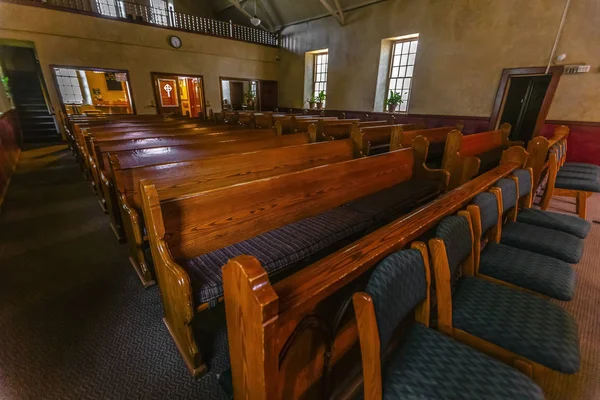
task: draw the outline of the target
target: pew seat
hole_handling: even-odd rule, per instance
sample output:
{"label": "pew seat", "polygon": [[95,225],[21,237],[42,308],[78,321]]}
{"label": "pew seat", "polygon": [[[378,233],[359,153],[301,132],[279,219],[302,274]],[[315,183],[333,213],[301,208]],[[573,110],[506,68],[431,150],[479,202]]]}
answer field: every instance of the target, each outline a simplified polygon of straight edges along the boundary
{"label": "pew seat", "polygon": [[223,295],[223,288],[221,268],[231,259],[241,255],[250,255],[256,257],[264,267],[269,276],[280,273],[284,276],[287,269],[296,267],[301,262],[314,255],[367,230],[375,229],[441,194],[444,190],[444,185],[440,181],[420,180],[415,179],[402,182],[391,187],[352,201],[341,206],[226,247],[184,261],[182,265],[191,278],[195,300],[200,304],[207,303],[213,307]]}
{"label": "pew seat", "polygon": [[544,255],[516,248],[499,243],[489,243],[481,253],[479,269],[479,273],[543,295],[565,301],[570,301],[574,295],[576,283],[576,275],[574,269],[566,262]]}
{"label": "pew seat", "polygon": [[366,214],[376,222],[382,222],[391,220],[396,218],[407,211],[416,207],[430,200],[440,194],[444,191],[443,185],[439,181],[423,180],[410,180],[391,187],[391,188],[371,194],[348,203],[344,206]]}
{"label": "pew seat", "polygon": [[411,398],[444,399],[481,399],[485,398],[504,399],[526,398],[531,399],[543,399],[544,395],[540,387],[520,372],[468,346],[453,340],[447,336],[417,323],[408,332],[403,346],[394,353],[382,372],[383,399],[407,399]]}
{"label": "pew seat", "polygon": [[521,209],[517,218],[517,222],[544,227],[545,228],[553,229],[568,233],[583,239],[587,236],[591,228],[592,224],[588,221],[579,217],[570,215],[530,208]]}
{"label": "pew seat", "polygon": [[213,307],[223,294],[223,285],[221,268],[231,259],[244,254],[256,257],[270,275],[280,272],[300,261],[314,254],[367,228],[371,224],[368,216],[356,211],[343,207],[339,207],[265,233],[244,241],[184,261],[182,265],[190,277],[195,300],[199,304],[208,303]]}
{"label": "pew seat", "polygon": [[452,297],[452,322],[454,327],[557,371],[569,374],[575,373],[579,370],[580,358],[577,323],[563,308],[542,298],[477,278],[466,277],[459,280]]}
{"label": "pew seat", "polygon": [[582,259],[584,245],[583,240],[573,235],[563,232],[538,226],[517,222],[510,222],[503,227],[502,234],[500,242],[510,246],[542,254],[562,260],[566,262],[576,264]]}
{"label": "pew seat", "polygon": [[503,146],[481,153],[477,155],[481,162],[478,174],[484,173],[492,169],[498,165],[503,153],[507,148]]}

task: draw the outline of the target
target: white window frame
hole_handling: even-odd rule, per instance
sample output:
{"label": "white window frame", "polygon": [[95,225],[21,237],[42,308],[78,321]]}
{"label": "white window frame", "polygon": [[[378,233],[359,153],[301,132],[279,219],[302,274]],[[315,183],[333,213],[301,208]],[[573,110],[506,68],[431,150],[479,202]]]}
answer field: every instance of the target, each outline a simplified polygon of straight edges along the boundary
{"label": "white window frame", "polygon": [[390,59],[386,87],[385,99],[389,98],[390,91],[400,92],[403,103],[398,106],[397,112],[404,113],[408,113],[416,63],[416,58],[418,50],[418,45],[419,37],[417,33],[413,35],[409,35],[393,42],[391,48]]}

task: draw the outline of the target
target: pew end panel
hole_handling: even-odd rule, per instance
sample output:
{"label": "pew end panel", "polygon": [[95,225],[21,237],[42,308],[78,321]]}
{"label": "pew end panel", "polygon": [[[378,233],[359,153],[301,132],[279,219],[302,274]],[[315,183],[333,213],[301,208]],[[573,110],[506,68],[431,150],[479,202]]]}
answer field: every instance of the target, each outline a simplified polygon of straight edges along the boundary
{"label": "pew end panel", "polygon": [[446,170],[440,169],[431,169],[426,164],[428,154],[429,142],[424,136],[418,136],[412,140],[412,145],[414,157],[414,164],[413,171],[415,179],[420,179],[436,181],[440,182],[445,192],[448,188],[450,180],[450,175]]}
{"label": "pew end panel", "polygon": [[190,279],[185,270],[175,262],[166,243],[163,217],[158,194],[155,187],[150,180],[139,181],[140,191],[142,195],[144,219],[151,245],[151,250],[158,282],[160,287],[164,314],[163,320],[181,355],[187,368],[194,377],[199,377],[207,373],[207,367],[198,349],[191,324],[194,316],[192,289]]}

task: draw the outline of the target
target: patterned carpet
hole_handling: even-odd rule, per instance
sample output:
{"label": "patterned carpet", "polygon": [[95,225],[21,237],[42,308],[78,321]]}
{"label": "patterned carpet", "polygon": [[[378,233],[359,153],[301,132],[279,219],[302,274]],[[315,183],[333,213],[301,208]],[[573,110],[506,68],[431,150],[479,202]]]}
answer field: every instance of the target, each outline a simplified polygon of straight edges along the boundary
{"label": "patterned carpet", "polygon": [[117,242],[97,201],[65,146],[52,146],[25,151],[8,192],[0,219],[0,350],[0,398],[4,400],[21,399],[227,399],[214,374],[227,368],[226,340],[223,329],[212,351],[217,355],[210,366],[211,372],[199,380],[193,380],[184,365],[162,321],[162,311],[158,288],[143,289],[134,271],[128,263],[126,247]]}
{"label": "patterned carpet", "polygon": [[[99,205],[69,152],[62,145],[29,149],[24,152],[17,172],[9,189],[0,219],[0,349],[0,399],[198,399],[207,400],[227,398],[217,381],[217,374],[228,367],[225,332],[220,328],[212,346],[213,359],[209,367],[211,372],[197,381],[191,378],[161,320],[162,310],[157,288],[143,289],[128,262],[126,247],[118,244]],[[574,301],[562,304],[579,320],[582,349],[582,371],[574,376],[550,375],[543,386],[549,400],[600,400],[600,274],[597,270],[600,247],[600,225],[595,224],[586,242],[584,258],[577,266],[578,286]],[[588,219],[600,220],[600,196],[590,199]],[[554,209],[566,211],[574,210],[574,201],[557,199],[552,204]]]}
{"label": "patterned carpet", "polygon": [[[549,373],[542,386],[549,400],[593,400],[600,399],[600,235],[600,195],[596,194],[588,200],[587,220],[595,222],[585,242],[584,256],[581,262],[574,266],[577,273],[577,285],[574,298],[571,302],[555,302],[565,308],[575,317],[579,324],[581,351],[581,371],[574,375],[564,375],[557,373]],[[548,210],[575,214],[575,199],[554,197]]]}

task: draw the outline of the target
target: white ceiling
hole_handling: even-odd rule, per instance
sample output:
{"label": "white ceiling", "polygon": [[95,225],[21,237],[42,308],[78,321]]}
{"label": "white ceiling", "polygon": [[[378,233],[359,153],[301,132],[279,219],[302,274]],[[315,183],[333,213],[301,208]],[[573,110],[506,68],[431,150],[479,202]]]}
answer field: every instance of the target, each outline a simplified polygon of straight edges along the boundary
{"label": "white ceiling", "polygon": [[[322,3],[322,1],[326,2],[332,9],[336,9],[335,0],[210,0],[215,18],[222,20],[231,20],[235,23],[249,25],[249,16],[237,8],[233,3],[238,3],[249,15],[254,15],[256,1],[256,15],[263,21],[262,25],[265,29],[272,30],[278,30],[284,27],[296,23],[325,16],[332,15]],[[338,0],[339,4],[344,11],[384,0]]]}

